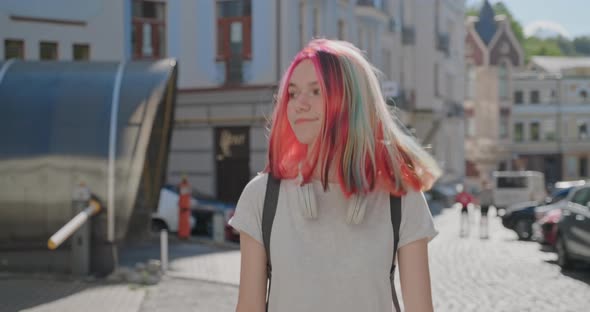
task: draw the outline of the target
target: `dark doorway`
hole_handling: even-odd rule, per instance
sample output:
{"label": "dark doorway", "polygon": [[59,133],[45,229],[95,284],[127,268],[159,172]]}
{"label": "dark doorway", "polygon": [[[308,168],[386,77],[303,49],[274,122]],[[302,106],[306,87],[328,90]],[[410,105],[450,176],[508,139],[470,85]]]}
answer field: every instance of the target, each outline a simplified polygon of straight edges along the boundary
{"label": "dark doorway", "polygon": [[223,202],[232,203],[236,203],[243,189],[250,180],[250,170],[249,163],[250,159],[249,127],[221,127],[215,129],[216,154],[217,194],[217,198]]}

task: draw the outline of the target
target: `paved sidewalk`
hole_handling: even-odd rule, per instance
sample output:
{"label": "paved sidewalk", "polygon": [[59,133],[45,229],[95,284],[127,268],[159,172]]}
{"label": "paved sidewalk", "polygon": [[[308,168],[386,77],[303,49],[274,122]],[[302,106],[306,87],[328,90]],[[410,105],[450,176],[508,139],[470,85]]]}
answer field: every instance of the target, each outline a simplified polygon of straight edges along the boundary
{"label": "paved sidewalk", "polygon": [[[590,304],[590,270],[582,268],[571,272],[562,272],[555,263],[556,257],[554,253],[544,252],[537,243],[518,241],[514,233],[502,227],[499,218],[490,217],[490,240],[480,240],[478,233],[478,216],[472,216],[470,237],[459,238],[459,209],[446,209],[435,217],[435,223],[440,233],[429,245],[430,261],[435,311],[443,312],[468,311],[586,311]],[[53,280],[48,278],[19,275],[0,275],[0,312],[11,311],[118,311],[141,312],[171,311],[222,312],[235,311],[238,288],[240,255],[236,245],[216,246],[195,241],[177,242],[171,237],[170,258],[170,270],[156,286],[138,286],[127,283],[112,284],[102,280],[86,282],[68,279]],[[121,257],[125,265],[132,266],[135,262],[159,257],[158,245],[149,244]]]}

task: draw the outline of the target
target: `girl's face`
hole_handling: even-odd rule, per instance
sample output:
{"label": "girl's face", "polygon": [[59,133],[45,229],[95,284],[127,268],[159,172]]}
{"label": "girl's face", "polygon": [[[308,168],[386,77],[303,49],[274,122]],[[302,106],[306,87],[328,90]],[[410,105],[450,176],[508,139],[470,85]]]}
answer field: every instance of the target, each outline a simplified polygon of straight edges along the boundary
{"label": "girl's face", "polygon": [[309,145],[313,143],[320,133],[324,117],[324,104],[323,96],[320,89],[319,80],[316,74],[313,63],[309,60],[304,60],[295,67],[291,76],[288,86],[288,94],[289,98],[287,110],[287,117],[297,139],[300,143]]}

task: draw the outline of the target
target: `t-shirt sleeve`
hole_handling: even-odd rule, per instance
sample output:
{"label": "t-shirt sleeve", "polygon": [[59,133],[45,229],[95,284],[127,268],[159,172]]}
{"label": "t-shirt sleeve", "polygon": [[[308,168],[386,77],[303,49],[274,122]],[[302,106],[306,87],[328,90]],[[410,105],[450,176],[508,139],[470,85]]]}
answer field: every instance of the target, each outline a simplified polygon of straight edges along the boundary
{"label": "t-shirt sleeve", "polygon": [[262,217],[263,205],[267,179],[267,174],[259,174],[248,183],[242,192],[237,204],[233,217],[229,220],[229,224],[235,229],[249,235],[261,244],[263,244],[262,233]]}
{"label": "t-shirt sleeve", "polygon": [[406,195],[402,197],[402,218],[400,226],[400,233],[399,248],[410,243],[427,237],[430,242],[438,233],[434,225],[433,218],[423,193],[419,192],[409,191]]}

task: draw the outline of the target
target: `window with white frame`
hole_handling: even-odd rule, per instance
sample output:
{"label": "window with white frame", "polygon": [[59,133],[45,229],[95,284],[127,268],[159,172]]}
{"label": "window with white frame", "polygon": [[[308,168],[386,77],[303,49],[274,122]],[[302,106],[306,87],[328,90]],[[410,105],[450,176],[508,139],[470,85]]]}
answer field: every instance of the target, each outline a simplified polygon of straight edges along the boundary
{"label": "window with white frame", "polygon": [[514,127],[513,138],[515,142],[520,142],[524,141],[524,124],[521,122],[516,122],[515,124],[514,122]]}
{"label": "window with white frame", "polygon": [[499,137],[502,139],[504,139],[508,137],[509,133],[509,115],[505,114],[500,114],[499,119]]}
{"label": "window with white frame", "polygon": [[548,141],[552,141],[556,140],[556,121],[553,119],[548,119],[543,121],[542,129],[543,135],[543,139]]}
{"label": "window with white frame", "polygon": [[540,124],[538,121],[534,121],[530,123],[530,140],[533,141],[539,141],[540,139]]}

